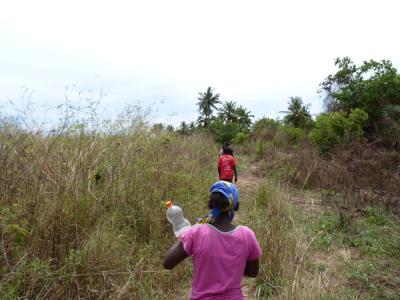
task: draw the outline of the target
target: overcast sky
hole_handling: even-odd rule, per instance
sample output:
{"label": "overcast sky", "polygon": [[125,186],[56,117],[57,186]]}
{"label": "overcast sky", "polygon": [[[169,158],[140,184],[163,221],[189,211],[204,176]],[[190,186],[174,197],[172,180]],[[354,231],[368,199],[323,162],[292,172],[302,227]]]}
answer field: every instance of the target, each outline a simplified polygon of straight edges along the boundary
{"label": "overcast sky", "polygon": [[[105,93],[102,102],[111,116],[121,110],[124,105],[139,100],[145,103],[156,103],[158,120],[175,125],[182,121],[195,120],[197,95],[211,85],[221,96],[221,100],[233,100],[251,110],[256,117],[282,117],[279,111],[285,110],[290,96],[301,96],[305,103],[311,103],[311,113],[321,112],[322,102],[317,93],[319,83],[329,74],[335,71],[334,62],[335,57],[348,56],[358,63],[370,59],[389,59],[400,70],[400,1],[359,1],[343,0],[288,1],[182,0],[102,1],[76,0],[22,1],[2,1],[0,12],[0,110],[9,111],[8,99],[20,102],[23,87],[28,87],[33,93],[31,99],[40,107],[52,107],[64,101],[66,88],[68,96],[73,100],[81,90],[88,96]],[[43,113],[40,117],[50,118]]]}

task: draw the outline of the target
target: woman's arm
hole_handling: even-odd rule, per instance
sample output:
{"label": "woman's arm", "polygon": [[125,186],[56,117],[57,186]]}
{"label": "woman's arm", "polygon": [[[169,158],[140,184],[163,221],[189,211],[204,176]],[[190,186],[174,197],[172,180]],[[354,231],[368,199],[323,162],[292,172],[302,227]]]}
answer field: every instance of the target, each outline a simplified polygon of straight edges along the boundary
{"label": "woman's arm", "polygon": [[255,277],[258,275],[259,269],[259,259],[257,259],[255,260],[246,262],[246,266],[244,271],[244,275],[250,277]]}
{"label": "woman's arm", "polygon": [[181,262],[186,258],[188,257],[183,247],[183,246],[182,242],[178,241],[168,250],[164,259],[163,266],[164,268],[169,270],[173,268]]}

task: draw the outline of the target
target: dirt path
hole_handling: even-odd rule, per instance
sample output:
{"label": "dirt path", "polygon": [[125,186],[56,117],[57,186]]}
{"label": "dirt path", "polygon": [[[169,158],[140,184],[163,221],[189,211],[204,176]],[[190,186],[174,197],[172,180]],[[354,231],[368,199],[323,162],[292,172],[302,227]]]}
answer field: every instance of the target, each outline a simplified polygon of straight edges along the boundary
{"label": "dirt path", "polygon": [[[246,207],[248,200],[255,196],[256,191],[257,187],[261,180],[261,177],[258,176],[260,167],[259,163],[251,163],[247,158],[243,158],[241,163],[244,167],[238,175],[238,180],[237,185],[239,192],[240,209],[235,217],[235,224],[240,224],[245,217],[241,215],[246,211],[247,211]],[[255,300],[254,293],[253,283],[254,279],[244,277],[242,281],[242,290],[244,294],[244,298],[250,300]]]}

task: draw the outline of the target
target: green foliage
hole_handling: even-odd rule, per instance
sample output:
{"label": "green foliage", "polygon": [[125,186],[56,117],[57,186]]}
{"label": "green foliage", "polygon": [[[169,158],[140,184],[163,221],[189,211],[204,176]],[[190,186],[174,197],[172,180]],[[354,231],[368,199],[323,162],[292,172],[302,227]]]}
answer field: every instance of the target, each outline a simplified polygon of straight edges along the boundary
{"label": "green foliage", "polygon": [[270,140],[274,138],[277,130],[280,125],[280,122],[276,120],[265,117],[260,119],[255,122],[252,131],[252,137],[257,140]]}
{"label": "green foliage", "polygon": [[188,134],[190,129],[189,128],[188,124],[186,122],[182,121],[180,124],[179,129],[178,127],[177,132],[183,135],[184,135]]}
{"label": "green foliage", "polygon": [[290,102],[288,102],[288,111],[283,112],[287,114],[284,118],[284,122],[285,124],[289,124],[295,127],[304,128],[312,126],[312,119],[309,110],[309,106],[307,105],[303,105],[303,100],[299,97],[290,97]]}
{"label": "green foliage", "polygon": [[232,141],[233,143],[238,145],[242,145],[248,140],[249,136],[248,134],[242,132],[238,132],[235,136]]}
{"label": "green foliage", "polygon": [[300,128],[297,128],[291,125],[284,125],[279,128],[277,135],[275,139],[275,144],[279,147],[289,147],[291,146],[298,147],[300,144],[304,139],[306,135],[304,129]]}
{"label": "green foliage", "polygon": [[237,122],[238,118],[236,111],[237,110],[236,103],[233,101],[225,101],[222,106],[219,110],[219,117],[225,122]]}
{"label": "green foliage", "polygon": [[209,126],[210,121],[213,111],[213,109],[216,109],[216,105],[220,103],[219,98],[219,94],[213,94],[213,91],[211,87],[208,87],[205,93],[199,93],[198,101],[197,104],[199,108],[199,111],[200,115],[198,119],[198,124],[206,128]]}
{"label": "green foliage", "polygon": [[222,144],[227,141],[232,142],[236,136],[240,131],[240,128],[238,124],[233,122],[224,122],[222,119],[218,118],[214,120],[213,121],[210,126],[210,131],[213,135],[216,142],[220,144]]}
{"label": "green foliage", "polygon": [[242,132],[249,133],[252,122],[251,118],[255,116],[251,115],[251,114],[252,113],[242,106],[240,106],[236,109],[237,123]]}
{"label": "green foliage", "polygon": [[260,140],[258,140],[255,145],[255,153],[257,158],[258,158],[262,157],[265,152],[265,151],[267,147],[267,143]]}
{"label": "green foliage", "polygon": [[307,227],[312,236],[317,236],[313,244],[314,248],[319,249],[329,249],[333,245],[338,243],[341,244],[341,239],[338,233],[341,226],[340,218],[339,214],[331,212],[325,212],[322,214]]}
{"label": "green foliage", "polygon": [[[221,103],[219,100],[220,94],[213,94],[211,87],[209,87],[205,93],[199,93],[198,104],[200,116],[198,117],[197,124],[213,134],[215,140],[219,143],[237,141],[238,144],[242,144],[247,138],[243,134],[247,134],[250,132],[250,128],[252,124],[251,118],[254,117],[250,112],[242,106],[237,106],[236,102],[232,101],[225,101],[219,109],[217,105]],[[181,124],[180,133],[189,133],[193,132],[195,128],[194,124],[187,131],[186,124]],[[217,117],[213,116],[213,109],[218,109],[219,112]],[[238,136],[237,134],[239,133],[244,133]]]}
{"label": "green foliage", "polygon": [[353,109],[347,117],[345,113],[339,112],[326,113],[317,117],[315,128],[309,134],[310,141],[318,148],[321,153],[325,155],[330,153],[336,146],[342,142],[348,142],[352,140],[363,136],[363,128],[368,120],[368,116],[366,112],[360,109]]}
{"label": "green foliage", "polygon": [[370,131],[377,131],[382,120],[385,115],[385,111],[389,105],[400,105],[400,75],[389,60],[383,60],[379,62],[372,60],[363,62],[361,66],[356,65],[347,57],[341,59],[337,58],[334,64],[340,69],[334,74],[329,75],[321,85],[322,90],[326,93],[325,102],[328,111],[344,111],[349,114],[352,109],[358,108],[363,110],[369,115],[368,125]]}
{"label": "green foliage", "polygon": [[210,126],[211,132],[214,136],[215,140],[219,143],[223,142],[228,141],[232,142],[236,144],[243,144],[247,138],[252,123],[251,118],[252,117],[251,113],[241,106],[237,107],[235,101],[226,101],[220,109],[218,117],[213,119]]}
{"label": "green foliage", "polygon": [[351,286],[359,291],[357,296],[365,299],[399,299],[400,295],[400,279],[398,271],[400,267],[399,262],[390,262],[375,260],[370,261],[355,261],[351,263],[350,270],[346,272],[346,276],[350,282]]}
{"label": "green foliage", "polygon": [[366,210],[365,216],[354,219],[344,220],[343,214],[331,212],[326,212],[322,214],[308,226],[309,232],[317,237],[314,243],[315,249],[328,249],[334,246],[344,246],[357,249],[361,254],[371,256],[386,258],[395,258],[400,259],[400,226],[393,218],[388,216],[381,208],[371,207]]}

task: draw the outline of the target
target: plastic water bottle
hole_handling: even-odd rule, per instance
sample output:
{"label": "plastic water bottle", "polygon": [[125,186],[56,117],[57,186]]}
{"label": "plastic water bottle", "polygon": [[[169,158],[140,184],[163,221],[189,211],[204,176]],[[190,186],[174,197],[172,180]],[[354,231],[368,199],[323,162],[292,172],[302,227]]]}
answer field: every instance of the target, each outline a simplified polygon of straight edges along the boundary
{"label": "plastic water bottle", "polygon": [[190,222],[186,219],[184,218],[182,209],[179,206],[173,205],[172,201],[167,201],[166,204],[167,208],[166,215],[167,220],[171,223],[173,227],[173,231],[176,237],[179,237],[183,232],[191,227],[191,226]]}

